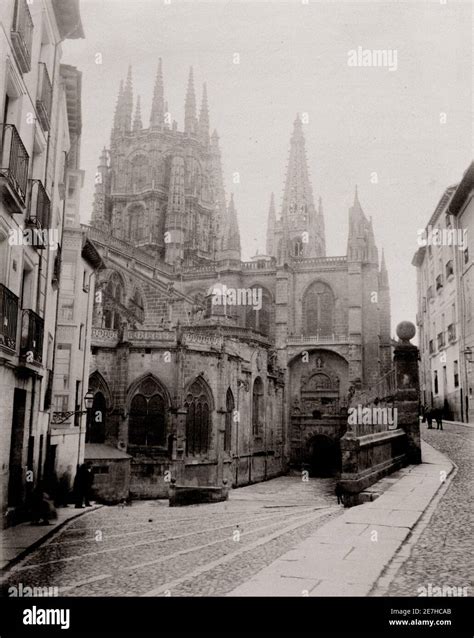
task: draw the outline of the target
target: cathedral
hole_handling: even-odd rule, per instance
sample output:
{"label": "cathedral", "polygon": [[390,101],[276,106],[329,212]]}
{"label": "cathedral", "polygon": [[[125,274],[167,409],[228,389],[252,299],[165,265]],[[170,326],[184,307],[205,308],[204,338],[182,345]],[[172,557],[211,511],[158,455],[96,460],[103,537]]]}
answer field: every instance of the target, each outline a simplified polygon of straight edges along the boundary
{"label": "cathedral", "polygon": [[350,215],[346,256],[326,256],[324,215],[320,198],[316,207],[309,176],[301,118],[294,120],[282,206],[277,212],[273,194],[270,198],[265,254],[242,262],[238,218],[234,200],[225,193],[218,133],[211,131],[206,86],[198,109],[192,68],[185,94],[184,128],[171,121],[164,93],[163,70],[159,60],[148,126],[144,126],[139,97],[134,101],[131,69],[119,90],[109,147],[102,152],[96,176],[93,212],[87,233],[105,262],[97,281],[93,319],[90,389],[94,392],[94,404],[86,435],[86,450],[106,449],[129,460],[127,491],[135,498],[165,498],[182,490],[191,501],[224,499],[230,489],[306,467],[313,476],[334,476],[340,468],[339,439],[346,430],[348,400],[356,390],[370,386],[391,368],[390,293],[383,253],[380,262],[371,221],[364,213],[356,191]]}

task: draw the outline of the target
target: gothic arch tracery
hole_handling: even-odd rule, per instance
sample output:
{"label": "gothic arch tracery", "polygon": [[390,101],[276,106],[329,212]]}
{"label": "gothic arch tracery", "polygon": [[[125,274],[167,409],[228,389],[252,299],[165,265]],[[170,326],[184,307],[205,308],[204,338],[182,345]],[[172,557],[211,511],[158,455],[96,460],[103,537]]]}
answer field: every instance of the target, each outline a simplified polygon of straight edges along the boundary
{"label": "gothic arch tracery", "polygon": [[305,335],[318,336],[331,336],[334,334],[335,312],[335,301],[333,292],[329,285],[322,281],[315,281],[306,289],[303,299],[303,331]]}

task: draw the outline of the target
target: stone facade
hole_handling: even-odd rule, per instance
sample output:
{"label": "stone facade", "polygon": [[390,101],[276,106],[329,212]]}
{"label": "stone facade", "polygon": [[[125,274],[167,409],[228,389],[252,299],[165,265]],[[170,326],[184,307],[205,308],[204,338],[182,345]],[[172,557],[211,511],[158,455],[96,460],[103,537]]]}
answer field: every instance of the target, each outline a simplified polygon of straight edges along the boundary
{"label": "stone facade", "polygon": [[2,525],[24,517],[29,497],[51,465],[49,420],[58,287],[58,247],[61,243],[64,192],[65,156],[71,145],[66,91],[60,73],[61,43],[65,38],[83,38],[78,4],[72,0],[56,3],[46,1],[6,0],[0,4],[0,60],[0,111],[2,115],[0,153],[0,429],[0,472]]}
{"label": "stone facade", "polygon": [[444,409],[445,418],[461,421],[472,421],[474,410],[474,319],[472,263],[474,226],[473,202],[474,169],[471,163],[459,184],[446,189],[420,238],[421,245],[411,262],[417,269],[417,288],[418,306],[417,321],[420,332],[420,379],[423,404]]}
{"label": "stone facade", "polygon": [[105,424],[90,441],[117,447],[131,454],[131,495],[138,497],[166,496],[171,481],[175,493],[188,486],[223,489],[262,480],[321,457],[320,445],[337,442],[344,432],[344,413],[350,391],[370,384],[391,368],[390,295],[384,258],[380,264],[371,221],[364,215],[357,192],[349,212],[349,233],[346,256],[326,257],[322,201],[316,208],[308,175],[302,122],[297,116],[290,142],[290,156],[281,211],[277,218],[273,195],[269,212],[265,254],[242,262],[236,209],[232,197],[227,204],[223,183],[218,134],[210,135],[206,88],[198,118],[191,70],[186,94],[184,131],[171,121],[164,101],[163,70],[159,62],[149,127],[144,129],[139,102],[132,117],[133,90],[131,70],[120,88],[109,149],[102,152],[96,178],[96,192],[89,234],[107,266],[99,275],[94,320],[90,385],[104,409]]}

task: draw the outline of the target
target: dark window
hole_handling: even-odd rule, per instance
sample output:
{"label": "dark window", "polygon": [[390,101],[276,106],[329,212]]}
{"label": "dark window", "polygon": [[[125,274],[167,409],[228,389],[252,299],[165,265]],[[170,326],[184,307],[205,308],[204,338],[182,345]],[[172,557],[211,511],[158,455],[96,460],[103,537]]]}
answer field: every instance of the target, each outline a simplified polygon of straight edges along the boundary
{"label": "dark window", "polygon": [[92,472],[94,475],[99,474],[108,474],[109,472],[109,466],[107,465],[100,465],[96,466],[93,466],[92,468]]}
{"label": "dark window", "polygon": [[234,416],[234,400],[232,392],[229,387],[226,396],[226,410],[225,421],[224,444],[224,451],[230,452],[231,448],[232,436],[232,424]]}
{"label": "dark window", "polygon": [[319,336],[331,336],[334,332],[334,298],[330,287],[322,282],[314,282],[308,289],[305,294],[303,302],[304,322],[304,332],[306,335]]}
{"label": "dark window", "polygon": [[185,408],[187,409],[186,426],[186,451],[187,455],[193,456],[207,453],[209,446],[210,431],[211,427],[210,408],[211,403],[209,393],[204,383],[198,379],[191,386],[187,394],[185,402]]}
{"label": "dark window", "polygon": [[434,393],[437,394],[438,394],[438,374],[436,370],[434,373]]}
{"label": "dark window", "polygon": [[293,256],[296,257],[301,257],[303,256],[304,248],[302,240],[299,238],[293,242]]}
{"label": "dark window", "polygon": [[264,421],[264,394],[263,383],[260,377],[257,377],[254,382],[252,400],[252,431],[254,436],[259,436],[262,430]]}
{"label": "dark window", "polygon": [[[166,433],[165,402],[163,396],[156,392],[157,386],[155,387],[155,393],[148,397],[143,394],[139,393],[134,396],[131,403],[129,419],[129,445],[155,446],[162,446],[166,445]],[[142,383],[141,390],[146,392],[147,388]]]}

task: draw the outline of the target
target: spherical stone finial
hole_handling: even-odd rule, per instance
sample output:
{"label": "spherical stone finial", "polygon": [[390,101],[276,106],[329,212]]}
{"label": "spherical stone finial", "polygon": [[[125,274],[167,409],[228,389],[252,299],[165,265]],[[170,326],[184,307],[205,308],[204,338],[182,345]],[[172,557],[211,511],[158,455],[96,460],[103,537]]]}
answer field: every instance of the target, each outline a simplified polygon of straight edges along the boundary
{"label": "spherical stone finial", "polygon": [[398,324],[396,329],[396,333],[398,337],[402,343],[407,343],[416,335],[416,330],[415,325],[411,322],[407,321],[403,321]]}

